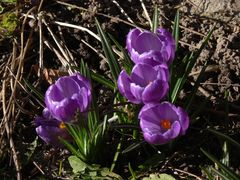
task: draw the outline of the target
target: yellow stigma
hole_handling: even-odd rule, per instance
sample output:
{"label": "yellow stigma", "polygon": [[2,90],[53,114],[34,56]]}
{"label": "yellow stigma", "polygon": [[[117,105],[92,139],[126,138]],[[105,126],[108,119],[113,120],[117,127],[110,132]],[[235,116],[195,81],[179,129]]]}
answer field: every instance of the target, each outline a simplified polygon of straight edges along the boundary
{"label": "yellow stigma", "polygon": [[64,122],[62,122],[59,124],[59,128],[62,129],[66,128],[66,124],[65,126]]}
{"label": "yellow stigma", "polygon": [[148,85],[150,85],[152,82],[153,81],[148,81]]}
{"label": "yellow stigma", "polygon": [[160,121],[160,125],[165,129],[167,130],[171,128],[171,123],[168,119],[164,119]]}

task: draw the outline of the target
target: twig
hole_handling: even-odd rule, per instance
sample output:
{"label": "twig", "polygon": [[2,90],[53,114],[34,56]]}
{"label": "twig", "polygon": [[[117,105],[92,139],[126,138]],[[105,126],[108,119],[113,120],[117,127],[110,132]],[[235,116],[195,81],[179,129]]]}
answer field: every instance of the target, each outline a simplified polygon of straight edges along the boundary
{"label": "twig", "polygon": [[143,1],[144,0],[139,0],[143,9],[144,13],[146,17],[149,22],[151,29],[152,27],[152,22],[148,12],[147,11],[147,10]]}
{"label": "twig", "polygon": [[112,1],[119,9],[122,14],[126,17],[128,21],[134,24],[134,22],[127,14],[124,10],[119,4],[116,0],[112,0]]}
{"label": "twig", "polygon": [[105,14],[91,11],[91,10],[81,7],[79,7],[75,5],[60,1],[56,1],[56,3],[63,4],[61,5],[69,6],[69,7],[85,11],[97,14],[98,15],[114,20],[112,21],[117,23],[120,22],[121,22],[133,27],[137,27],[137,25],[133,23],[131,23],[129,22],[116,17],[115,17]]}
{"label": "twig", "polygon": [[169,169],[177,171],[188,175],[197,179],[198,180],[202,180],[202,178],[198,177],[198,176],[183,170],[175,168],[169,167]]}

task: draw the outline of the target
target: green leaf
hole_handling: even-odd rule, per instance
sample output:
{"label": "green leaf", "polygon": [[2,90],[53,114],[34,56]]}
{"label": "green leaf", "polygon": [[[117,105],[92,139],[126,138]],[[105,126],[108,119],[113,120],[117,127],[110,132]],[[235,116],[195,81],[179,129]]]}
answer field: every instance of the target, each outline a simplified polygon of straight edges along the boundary
{"label": "green leaf", "polygon": [[85,171],[86,167],[87,169],[87,164],[82,161],[82,160],[75,156],[72,156],[68,157],[68,159],[69,163],[73,170],[73,173],[77,173]]}
{"label": "green leaf", "polygon": [[136,142],[138,143],[133,143],[125,149],[122,151],[122,154],[128,153],[129,152],[139,147],[140,147],[143,142]]}
{"label": "green leaf", "polygon": [[[215,28],[215,25],[210,31],[199,49],[195,52],[193,52],[189,55],[186,55],[183,60],[183,62],[185,65],[185,69],[184,74],[179,77],[175,78],[177,79],[176,84],[173,84],[171,81],[171,85],[174,85],[173,89],[171,93],[171,102],[173,103],[175,102],[187,79],[189,74],[191,71],[204,47],[205,47],[211,36]],[[177,69],[175,69],[174,68],[172,72],[175,72],[175,70],[177,71]],[[180,67],[175,67],[178,68]]]}
{"label": "green leaf", "polygon": [[170,175],[163,173],[161,174],[150,174],[149,177],[144,177],[143,180],[175,180],[175,178]]}
{"label": "green leaf", "polygon": [[187,111],[188,111],[192,104],[193,100],[196,95],[198,89],[200,85],[200,83],[202,79],[204,74],[207,67],[207,61],[206,63],[201,70],[201,71],[194,85],[194,87],[192,91],[191,90],[191,94],[188,98],[186,102],[185,109]]}
{"label": "green leaf", "polygon": [[103,85],[104,85],[112,90],[114,90],[116,88],[113,82],[109,80],[108,80],[103,76],[102,76],[98,73],[93,72],[91,71],[90,73],[93,80]]}
{"label": "green leaf", "polygon": [[214,129],[207,129],[208,131],[216,135],[221,138],[222,138],[236,147],[239,148],[240,151],[240,144],[236,141],[230,137],[218,131],[212,130]]}
{"label": "green leaf", "polygon": [[132,175],[132,179],[134,180],[138,179],[136,177],[136,175],[132,168],[130,163],[128,163],[128,167],[131,174]]}
{"label": "green leaf", "polygon": [[102,29],[97,19],[95,19],[96,24],[98,32],[98,33],[100,36],[101,41],[106,58],[107,58],[108,64],[110,68],[112,75],[113,78],[115,82],[117,81],[119,73],[120,73],[120,67],[118,63],[117,58],[116,58],[108,39],[106,35]]}
{"label": "green leaf", "polygon": [[159,25],[159,11],[157,6],[154,7],[154,12],[152,22],[152,27],[151,31],[155,33],[156,33],[157,29]]}
{"label": "green leaf", "polygon": [[[44,102],[44,97],[41,92],[40,92],[33,86],[24,78],[23,79],[23,80],[27,87],[36,95],[39,100],[41,100],[41,102]],[[41,105],[45,106],[42,104],[41,104]]]}
{"label": "green leaf", "polygon": [[173,30],[172,34],[173,32],[173,36],[175,40],[176,44],[176,51],[178,51],[179,37],[179,23],[180,15],[179,10],[178,10],[175,16]]}
{"label": "green leaf", "polygon": [[219,168],[223,170],[228,177],[234,180],[239,180],[240,178],[240,176],[239,176],[235,173],[229,168],[216,159],[215,157],[201,148],[201,150],[203,153],[205,155],[212,161],[217,164]]}

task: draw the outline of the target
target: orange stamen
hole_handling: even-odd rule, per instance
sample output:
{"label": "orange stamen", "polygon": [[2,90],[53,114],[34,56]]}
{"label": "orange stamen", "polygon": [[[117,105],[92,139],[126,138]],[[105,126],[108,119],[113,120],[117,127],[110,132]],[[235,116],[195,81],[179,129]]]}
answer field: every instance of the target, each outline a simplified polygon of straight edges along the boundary
{"label": "orange stamen", "polygon": [[165,129],[167,130],[171,128],[171,123],[168,119],[164,119],[160,121],[161,126]]}
{"label": "orange stamen", "polygon": [[62,129],[66,128],[66,124],[65,126],[64,122],[62,122],[59,124],[59,128]]}

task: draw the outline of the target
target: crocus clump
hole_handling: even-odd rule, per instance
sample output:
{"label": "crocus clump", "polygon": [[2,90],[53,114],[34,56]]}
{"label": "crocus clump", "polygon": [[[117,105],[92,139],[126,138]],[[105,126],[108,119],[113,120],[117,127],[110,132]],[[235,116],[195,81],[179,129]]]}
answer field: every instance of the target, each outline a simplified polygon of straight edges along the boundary
{"label": "crocus clump", "polygon": [[47,108],[46,107],[43,111],[43,112],[42,116],[39,116],[35,118],[36,131],[39,137],[48,144],[50,144],[54,146],[55,147],[62,147],[62,145],[60,142],[59,137],[63,138],[64,139],[71,140],[71,137],[68,132],[64,123],[64,122],[54,119]]}
{"label": "crocus clump", "polygon": [[45,94],[45,99],[46,107],[43,111],[42,115],[35,118],[36,131],[39,137],[44,140],[48,144],[50,144],[56,147],[63,147],[59,140],[59,137],[64,138],[62,139],[70,140],[71,138],[66,128],[65,123],[75,122],[74,115],[78,112],[83,113],[83,115],[86,115],[89,106],[91,102],[91,90],[90,81],[85,78],[78,73],[70,76],[65,76],[58,79],[55,84],[51,85],[48,89]]}
{"label": "crocus clump", "polygon": [[121,71],[121,72],[118,79],[118,86],[120,93],[124,96],[131,102],[136,104],[154,102],[158,102],[167,94],[169,86],[168,85],[168,75],[169,77],[167,66],[162,64],[161,66],[156,66],[154,67],[150,65],[146,64],[143,64],[139,63],[141,64],[136,64],[133,68],[131,75],[129,76],[125,70]]}
{"label": "crocus clump", "polygon": [[157,145],[164,144],[172,140],[178,136],[180,135],[184,135],[189,125],[189,118],[186,112],[181,107],[177,107],[174,105],[168,102],[161,102],[163,103],[148,104],[144,105],[139,114],[140,124],[140,126],[143,132],[144,138],[148,143]]}
{"label": "crocus clump", "polygon": [[49,110],[52,116],[58,120],[63,121],[70,121],[73,117],[78,109],[79,112],[85,112],[89,106],[89,105],[91,101],[91,89],[89,80],[77,73],[71,76],[65,76],[58,79],[55,84],[51,85],[46,92],[45,97],[45,102],[46,106]]}
{"label": "crocus clump", "polygon": [[127,49],[130,55],[133,62],[137,64],[138,63],[145,63],[149,64],[153,66],[163,63],[169,64],[173,61],[175,53],[176,48],[175,41],[170,32],[169,33],[166,29],[160,28],[158,28],[156,34],[152,32],[148,31],[143,31],[138,28],[134,28],[128,33],[126,42],[127,46]]}

